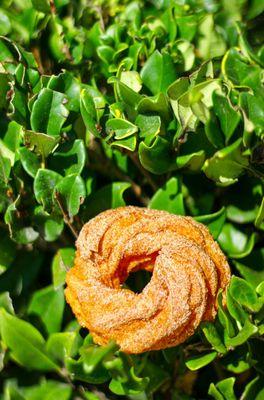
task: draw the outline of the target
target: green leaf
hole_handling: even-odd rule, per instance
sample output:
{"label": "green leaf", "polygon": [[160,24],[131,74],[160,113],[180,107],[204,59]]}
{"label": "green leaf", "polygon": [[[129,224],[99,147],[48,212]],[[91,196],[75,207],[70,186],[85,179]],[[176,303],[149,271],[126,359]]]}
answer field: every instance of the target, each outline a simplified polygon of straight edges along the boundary
{"label": "green leaf", "polygon": [[223,380],[219,382],[215,385],[216,384],[211,383],[209,389],[208,394],[212,396],[214,399],[219,400],[237,400],[237,399],[235,395],[233,387],[235,382],[235,378],[231,377]]}
{"label": "green leaf", "polygon": [[217,352],[211,352],[211,353],[199,355],[187,360],[185,364],[190,370],[194,371],[203,367],[207,365],[213,361],[216,357],[217,356]]}
{"label": "green leaf", "polygon": [[232,296],[229,289],[228,289],[226,295],[227,307],[229,314],[234,318],[232,319],[236,320],[237,325],[241,328],[245,323],[248,317],[248,315],[244,309],[242,307]]}
{"label": "green leaf", "polygon": [[170,121],[171,119],[171,112],[169,103],[167,97],[164,93],[160,93],[155,96],[149,97],[142,97],[138,103],[137,108],[138,113],[143,114],[157,114],[166,122]]}
{"label": "green leaf", "polygon": [[132,151],[132,152],[136,150],[137,140],[135,136],[130,136],[130,137],[123,139],[119,140],[115,140],[115,141],[111,143],[111,147],[114,147],[123,148],[127,150]]}
{"label": "green leaf", "polygon": [[67,142],[59,146],[53,154],[51,158],[50,157],[49,167],[57,172],[62,175],[80,174],[82,171],[85,165],[87,157],[87,154],[84,142],[80,139],[75,139],[77,140]]}
{"label": "green leaf", "polygon": [[142,86],[142,81],[140,76],[138,72],[136,71],[123,71],[122,73],[121,71],[120,81],[130,88],[131,89],[136,92],[138,92],[141,90]]}
{"label": "green leaf", "polygon": [[20,388],[26,400],[38,400],[36,399],[49,400],[58,398],[61,400],[70,400],[72,393],[72,389],[70,385],[58,381],[48,380],[43,380],[39,385],[28,387]]}
{"label": "green leaf", "polygon": [[151,139],[159,134],[161,129],[161,119],[159,116],[155,115],[155,116],[139,114],[136,119],[135,123],[138,127],[140,131],[139,134],[141,139]]}
{"label": "green leaf", "polygon": [[184,205],[183,200],[183,195],[181,189],[181,185],[180,181],[178,177],[173,177],[167,181],[165,185],[156,192],[151,199],[148,206],[152,209],[164,210],[174,214],[180,215],[184,215],[185,213]]}
{"label": "green leaf", "polygon": [[98,122],[96,108],[94,100],[92,96],[89,92],[88,90],[84,89],[81,91],[80,100],[80,109],[83,120],[85,125],[88,132],[93,134],[96,137],[100,137],[100,130],[97,129],[97,124]]}
{"label": "green leaf", "polygon": [[226,348],[218,331],[216,326],[213,324],[209,322],[205,322],[202,326],[202,330],[205,336],[208,341],[217,352],[224,354],[227,352]]}
{"label": "green leaf", "polygon": [[67,369],[70,374],[72,380],[76,380],[94,384],[98,384],[103,383],[109,380],[110,377],[108,372],[105,367],[101,365],[92,372],[88,374],[84,367],[84,363],[82,357],[77,360],[71,358],[67,358],[65,363]]}
{"label": "green leaf", "polygon": [[114,135],[115,139],[123,139],[128,137],[136,133],[138,129],[135,125],[128,121],[123,119],[117,118],[113,118],[115,119],[109,119],[106,124],[107,133],[111,135]]}
{"label": "green leaf", "polygon": [[223,148],[224,146],[224,136],[220,128],[219,123],[215,115],[211,112],[210,115],[205,124],[205,132],[208,139],[213,146],[217,148]]}
{"label": "green leaf", "polygon": [[0,151],[0,179],[6,184],[9,182],[9,178],[11,170],[11,166],[12,166],[10,158],[4,157],[2,149]]}
{"label": "green leaf", "polygon": [[68,247],[70,248],[63,248],[59,250],[58,251],[55,255],[52,262],[52,277],[54,289],[56,290],[60,287],[64,285],[67,271],[73,266],[74,262],[75,251],[74,248]]}
{"label": "green leaf", "polygon": [[80,350],[80,354],[83,360],[84,364],[84,370],[89,374],[95,371],[96,369],[104,359],[114,354],[118,349],[118,347],[114,342],[110,341],[106,346],[97,346],[93,344],[88,345],[88,346],[84,344],[81,348]]}
{"label": "green leaf", "polygon": [[142,392],[146,389],[149,382],[149,378],[145,377],[141,378],[136,375],[135,371],[134,366],[130,367],[131,361],[124,353],[119,353],[119,356],[103,363],[109,371],[112,377],[112,379],[109,385],[109,389],[114,393],[118,395],[133,395],[138,394]]}
{"label": "green leaf", "polygon": [[34,180],[34,191],[36,199],[39,203],[43,205],[44,210],[50,213],[54,206],[53,194],[55,188],[58,183],[62,178],[57,172],[51,170],[45,169],[39,169],[36,176]]}
{"label": "green leaf", "polygon": [[26,147],[45,158],[55,149],[59,141],[59,137],[50,136],[46,134],[37,132],[34,132],[29,130],[25,130],[24,133],[24,139]]}
{"label": "green leaf", "polygon": [[249,361],[249,357],[250,357],[248,349],[247,344],[243,345],[235,348],[232,352],[230,352],[221,360],[221,364],[229,371],[236,374],[240,374],[250,369],[251,367],[251,362]]}
{"label": "green leaf", "polygon": [[151,145],[148,145],[143,142],[140,142],[139,147],[139,159],[143,167],[149,171],[155,174],[159,175],[169,171],[171,166],[173,162],[173,154],[170,143],[165,139],[159,136],[157,136]]}
{"label": "green leaf", "polygon": [[60,331],[62,320],[65,303],[64,298],[63,289],[59,287],[56,291],[53,286],[46,286],[48,287],[39,290],[34,293],[28,308],[28,313],[37,315],[40,318],[49,334]]}
{"label": "green leaf", "polygon": [[264,381],[263,377],[259,376],[258,376],[255,378],[247,384],[244,391],[242,395],[242,399],[245,400],[252,400],[250,399],[258,400],[262,400],[262,399],[264,395]]}
{"label": "green leaf", "polygon": [[198,50],[201,57],[206,60],[221,56],[225,53],[226,48],[226,44],[222,36],[215,27],[215,23],[213,14],[209,13],[204,16],[199,25],[199,33]]}
{"label": "green leaf", "polygon": [[176,71],[172,60],[169,54],[161,54],[157,49],[150,57],[145,64],[141,71],[140,75],[142,79],[144,85],[150,90],[152,94],[156,95],[160,92],[165,92],[168,87],[176,78]]}
{"label": "green leaf", "polygon": [[208,226],[210,232],[214,239],[217,239],[220,233],[221,232],[226,219],[226,210],[223,206],[220,210],[212,214],[199,216],[195,218],[198,221]]}
{"label": "green leaf", "polygon": [[45,371],[58,371],[59,367],[55,363],[47,354],[45,347],[45,341],[37,329],[27,322],[20,319],[9,314],[2,308],[0,311],[0,319],[1,323],[0,326],[1,336],[4,343],[10,350],[12,358],[21,365],[27,368]]}
{"label": "green leaf", "polygon": [[4,292],[0,294],[0,309],[3,308],[10,314],[14,314],[14,310],[12,300],[9,294],[9,292]]}
{"label": "green leaf", "polygon": [[40,161],[37,155],[25,147],[21,147],[18,151],[22,165],[26,172],[33,178],[36,176],[37,172],[41,165]]}
{"label": "green leaf", "polygon": [[213,103],[214,111],[220,121],[220,125],[226,139],[227,144],[233,135],[238,124],[240,120],[240,114],[231,106],[230,102],[227,98],[215,92],[213,94]]}
{"label": "green leaf", "polygon": [[219,243],[223,250],[228,253],[229,257],[238,259],[243,258],[249,255],[252,251],[254,247],[256,239],[256,234],[252,233],[250,237],[241,230],[240,230],[230,223],[225,223],[221,232],[218,238]]}
{"label": "green leaf", "polygon": [[257,133],[261,135],[263,133],[264,125],[263,119],[264,117],[264,113],[263,109],[264,105],[264,101],[262,97],[260,96],[255,96],[249,93],[245,92],[240,94],[240,103],[242,108],[250,122],[252,123]]}
{"label": "green leaf", "polygon": [[51,356],[54,359],[58,361],[63,362],[69,357],[75,357],[77,354],[80,347],[82,343],[82,339],[78,332],[60,332],[56,333],[51,333],[47,341],[46,347],[47,351]]}
{"label": "green leaf", "polygon": [[262,226],[264,230],[264,198],[263,196],[262,201],[259,207],[258,213],[255,220],[255,226],[258,228],[262,229]]}
{"label": "green leaf", "polygon": [[80,205],[84,202],[86,195],[86,189],[85,184],[81,176],[76,174],[72,174],[65,177],[56,185],[55,190],[60,196],[60,198],[65,206],[64,209],[66,209],[70,218],[71,218],[79,212]]}
{"label": "green leaf", "polygon": [[[47,87],[52,90],[66,94],[68,100],[67,107],[69,111],[78,112],[80,111],[80,99],[81,85],[80,81],[76,78],[74,76],[70,71],[64,71],[58,75],[52,75],[47,83]],[[55,6],[57,6],[57,1],[55,1]],[[64,1],[69,1],[67,0],[61,0]]]}
{"label": "green leaf", "polygon": [[222,71],[225,77],[230,80],[236,85],[241,86],[249,86],[253,89],[258,90],[261,70],[258,65],[250,65],[249,60],[241,54],[237,48],[231,48],[225,55],[222,60]]}
{"label": "green leaf", "polygon": [[103,211],[111,208],[115,208],[123,206],[126,204],[123,198],[124,192],[130,187],[130,183],[124,182],[114,182],[103,187],[97,191],[88,196],[85,202],[85,211],[86,218],[91,218]]}
{"label": "green leaf", "polygon": [[203,169],[207,177],[225,186],[232,184],[237,181],[238,176],[247,168],[248,164],[248,157],[242,154],[241,139],[239,139],[231,145],[215,153],[213,157],[206,160],[204,164]]}
{"label": "green leaf", "polygon": [[247,319],[244,325],[237,335],[231,338],[227,337],[225,339],[225,345],[229,348],[231,348],[242,345],[244,343],[252,336],[258,332],[258,328],[254,325]]}
{"label": "green leaf", "polygon": [[126,108],[130,111],[136,108],[142,98],[138,93],[133,90],[128,86],[115,77],[111,77],[110,79],[109,77],[108,83],[110,83],[114,84],[114,87],[117,93],[118,97],[124,104]]}
{"label": "green leaf", "polygon": [[262,303],[258,297],[255,291],[249,283],[243,279],[240,278],[233,275],[230,285],[229,289],[232,296],[237,302],[248,309],[253,312],[255,312],[259,311],[259,310],[262,305]]}
{"label": "green leaf", "polygon": [[62,127],[68,116],[69,112],[65,105],[68,101],[65,95],[47,88],[45,88],[40,91],[36,100],[34,103],[30,119],[31,123],[32,130],[38,132],[46,133],[53,136],[59,135]]}

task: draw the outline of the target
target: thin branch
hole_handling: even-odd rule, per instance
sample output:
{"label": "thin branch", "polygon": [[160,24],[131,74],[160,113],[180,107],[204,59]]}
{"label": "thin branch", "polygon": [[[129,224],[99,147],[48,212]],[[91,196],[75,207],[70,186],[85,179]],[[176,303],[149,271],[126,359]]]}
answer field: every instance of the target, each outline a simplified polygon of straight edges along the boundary
{"label": "thin branch", "polygon": [[68,226],[70,229],[72,233],[76,240],[78,237],[78,232],[75,228],[68,214],[65,210],[63,206],[62,199],[61,201],[60,193],[56,191],[55,192],[55,199],[57,200],[58,204],[59,207],[61,211],[65,222]]}

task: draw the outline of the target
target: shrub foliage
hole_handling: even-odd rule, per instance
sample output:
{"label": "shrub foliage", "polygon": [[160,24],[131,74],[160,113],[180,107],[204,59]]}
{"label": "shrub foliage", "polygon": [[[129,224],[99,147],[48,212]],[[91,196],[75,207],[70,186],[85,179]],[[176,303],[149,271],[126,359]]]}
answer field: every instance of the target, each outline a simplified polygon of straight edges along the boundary
{"label": "shrub foliage", "polygon": [[[154,0],[150,1],[102,0],[1,0],[0,9],[0,220],[0,359],[2,400],[62,399],[116,399],[120,397],[137,400],[172,399],[260,400],[264,398],[263,358],[264,308],[264,220],[263,179],[264,175],[263,16],[264,0]],[[218,299],[219,311],[215,323],[205,323],[189,341],[175,348],[133,356],[124,355],[113,342],[102,348],[95,345],[87,331],[81,329],[65,303],[63,291],[66,271],[73,265],[74,242],[82,225],[99,212],[126,204],[145,206],[182,215],[190,215],[207,225],[229,259],[234,274],[227,295],[227,304],[223,307],[221,292]],[[127,282],[133,290],[140,291],[148,278],[141,273]]]}

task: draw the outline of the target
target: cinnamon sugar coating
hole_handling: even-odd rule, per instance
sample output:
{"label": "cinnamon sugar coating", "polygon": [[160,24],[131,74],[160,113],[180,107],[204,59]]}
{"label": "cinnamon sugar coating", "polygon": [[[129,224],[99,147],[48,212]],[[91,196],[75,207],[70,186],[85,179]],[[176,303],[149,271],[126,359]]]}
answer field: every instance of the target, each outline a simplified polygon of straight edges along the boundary
{"label": "cinnamon sugar coating", "polygon": [[[103,212],[84,225],[77,240],[77,249],[74,267],[67,273],[65,294],[67,300],[81,325],[89,329],[96,343],[104,345],[112,338],[126,353],[136,353],[167,348],[181,343],[191,336],[200,323],[205,320],[212,320],[216,314],[216,298],[219,288],[225,289],[230,280],[230,269],[225,257],[218,245],[213,239],[207,228],[190,217],[176,216],[167,212],[129,206]],[[151,280],[140,294],[121,287],[130,272],[143,269],[153,272]]]}

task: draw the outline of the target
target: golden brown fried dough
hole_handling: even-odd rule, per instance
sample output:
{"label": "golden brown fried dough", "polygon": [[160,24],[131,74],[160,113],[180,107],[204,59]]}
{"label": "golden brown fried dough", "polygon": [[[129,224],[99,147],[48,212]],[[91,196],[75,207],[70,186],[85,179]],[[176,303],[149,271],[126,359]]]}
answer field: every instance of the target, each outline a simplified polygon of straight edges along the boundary
{"label": "golden brown fried dough", "polygon": [[[112,338],[126,353],[140,353],[145,351],[163,349],[183,342],[194,333],[201,321],[214,319],[216,312],[216,297],[219,289],[225,289],[230,279],[230,269],[225,257],[205,226],[188,217],[172,215],[167,212],[129,206],[103,212],[84,225],[77,241],[77,250],[74,267],[67,273],[66,298],[81,325],[89,329],[96,343],[104,345]],[[144,269],[152,272],[151,280],[141,293],[137,294],[130,290],[122,287],[129,274],[140,269]]]}

